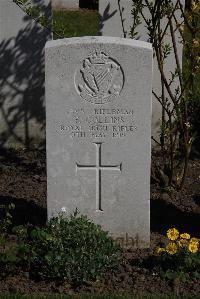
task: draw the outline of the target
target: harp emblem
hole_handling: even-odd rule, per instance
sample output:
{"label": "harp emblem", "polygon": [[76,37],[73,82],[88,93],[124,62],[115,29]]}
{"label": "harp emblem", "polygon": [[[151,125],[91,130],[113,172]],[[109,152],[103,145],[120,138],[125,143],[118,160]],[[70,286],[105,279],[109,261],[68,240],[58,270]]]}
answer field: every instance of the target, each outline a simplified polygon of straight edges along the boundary
{"label": "harp emblem", "polygon": [[76,84],[79,95],[85,100],[93,104],[104,104],[113,101],[120,93],[123,87],[124,79],[122,70],[120,65],[101,51],[95,51],[84,60],[81,68],[77,75],[77,80]]}

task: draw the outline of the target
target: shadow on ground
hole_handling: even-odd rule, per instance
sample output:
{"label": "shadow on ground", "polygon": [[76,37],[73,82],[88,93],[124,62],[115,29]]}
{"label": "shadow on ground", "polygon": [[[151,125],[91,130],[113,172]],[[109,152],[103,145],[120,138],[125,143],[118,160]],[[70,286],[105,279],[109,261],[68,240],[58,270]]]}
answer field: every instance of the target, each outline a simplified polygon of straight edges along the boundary
{"label": "shadow on ground", "polygon": [[162,234],[166,234],[166,231],[170,228],[174,227],[181,231],[182,232],[186,232],[190,233],[195,236],[198,236],[199,232],[199,223],[200,217],[199,213],[190,212],[186,212],[182,211],[174,205],[172,203],[168,203],[163,200],[159,199],[161,200],[152,200],[151,203],[151,231],[158,232]]}
{"label": "shadow on ground", "polygon": [[27,223],[37,226],[43,226],[46,222],[47,218],[47,214],[46,209],[39,206],[33,201],[27,201],[26,199],[22,198],[18,198],[10,196],[0,196],[0,204],[1,202],[0,209],[0,218],[2,218],[3,214],[3,207],[13,203],[15,206],[14,210],[11,213],[13,218],[12,219],[13,226],[22,225],[29,224]]}

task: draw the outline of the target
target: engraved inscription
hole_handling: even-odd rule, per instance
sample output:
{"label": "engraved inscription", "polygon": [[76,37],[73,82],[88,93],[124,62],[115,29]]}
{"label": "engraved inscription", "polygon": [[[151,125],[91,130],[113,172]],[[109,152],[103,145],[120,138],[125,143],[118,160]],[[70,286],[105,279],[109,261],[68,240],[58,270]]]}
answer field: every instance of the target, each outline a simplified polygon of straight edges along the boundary
{"label": "engraved inscription", "polygon": [[76,72],[75,76],[75,80],[76,88],[80,96],[85,100],[93,104],[104,104],[113,101],[120,93],[123,87],[124,81],[124,76],[120,65],[114,60],[101,51],[95,51],[90,55],[83,61],[82,68]]}
{"label": "engraved inscription", "polygon": [[124,108],[120,108],[116,107],[111,109],[109,108],[106,109],[102,108],[91,108],[89,113],[84,107],[80,107],[67,110],[65,115],[66,119],[59,123],[59,132],[64,135],[70,135],[71,138],[81,138],[79,139],[87,138],[91,138],[96,142],[98,138],[98,142],[105,141],[105,138],[109,137],[113,139],[121,138],[125,138],[133,134],[137,131],[137,127],[135,119],[135,114],[133,109]]}
{"label": "engraved inscription", "polygon": [[84,170],[88,170],[93,169],[96,171],[96,210],[99,211],[103,211],[102,208],[101,186],[101,174],[102,170],[116,170],[122,172],[122,163],[121,163],[118,165],[102,165],[101,160],[101,149],[102,143],[98,142],[100,143],[94,143],[96,147],[96,163],[93,165],[84,165],[76,163],[76,172],[80,169]]}
{"label": "engraved inscription", "polygon": [[128,233],[126,232],[125,234],[121,235],[122,234],[117,234],[118,236],[115,235],[115,237],[111,232],[110,235],[122,248],[137,248],[148,247],[148,243],[140,238],[139,239],[139,235],[136,233],[136,235],[134,237]]}

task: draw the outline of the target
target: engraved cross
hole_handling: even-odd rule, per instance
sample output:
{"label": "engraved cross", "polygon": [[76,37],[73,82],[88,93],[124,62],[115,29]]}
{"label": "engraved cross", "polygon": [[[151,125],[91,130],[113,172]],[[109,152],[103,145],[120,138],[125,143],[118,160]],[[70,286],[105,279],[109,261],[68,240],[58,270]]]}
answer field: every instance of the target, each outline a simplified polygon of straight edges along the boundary
{"label": "engraved cross", "polygon": [[118,165],[102,165],[101,160],[101,149],[102,143],[98,142],[100,143],[94,143],[94,144],[96,147],[96,163],[93,165],[83,165],[76,163],[76,171],[78,171],[80,169],[87,170],[92,169],[96,170],[96,210],[100,211],[104,211],[102,209],[101,187],[101,174],[102,170],[116,170],[121,172],[122,170],[122,163],[121,163]]}

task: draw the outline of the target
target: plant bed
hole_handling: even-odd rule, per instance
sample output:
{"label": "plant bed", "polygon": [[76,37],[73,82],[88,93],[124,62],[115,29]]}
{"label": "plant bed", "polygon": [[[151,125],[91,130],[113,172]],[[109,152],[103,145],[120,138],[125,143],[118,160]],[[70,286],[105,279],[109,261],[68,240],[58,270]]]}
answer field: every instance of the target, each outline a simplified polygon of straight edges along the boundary
{"label": "plant bed", "polygon": [[[161,188],[156,182],[152,182],[151,187],[151,247],[148,249],[142,249],[134,250],[131,248],[123,252],[123,258],[120,264],[119,268],[115,274],[108,274],[101,280],[93,282],[85,282],[82,286],[78,288],[66,282],[54,281],[32,278],[29,273],[19,269],[5,276],[1,272],[0,287],[0,293],[43,294],[90,294],[123,293],[135,295],[147,295],[170,296],[175,295],[184,296],[187,298],[196,296],[200,294],[200,287],[199,278],[191,278],[184,282],[174,279],[169,280],[161,276],[158,271],[157,264],[157,257],[154,256],[155,248],[167,244],[166,231],[171,227],[175,227],[182,233],[186,231],[194,237],[199,237],[200,195],[200,159],[196,157],[190,159],[188,175],[185,186],[181,192],[166,193],[166,188],[163,193]],[[30,225],[44,227],[46,220],[46,157],[44,151],[33,150],[31,151],[21,149],[15,150],[1,150],[0,161],[0,191],[1,209],[11,203],[15,204],[15,208],[12,212],[13,218],[12,217],[13,225],[23,225],[29,223]],[[7,240],[10,247],[15,246],[17,241],[11,233]],[[158,159],[157,153],[152,159]]]}

